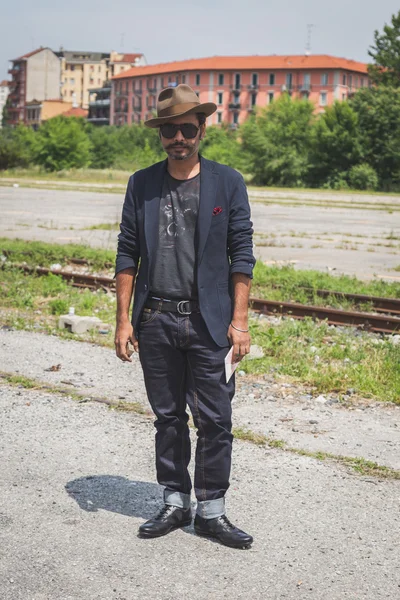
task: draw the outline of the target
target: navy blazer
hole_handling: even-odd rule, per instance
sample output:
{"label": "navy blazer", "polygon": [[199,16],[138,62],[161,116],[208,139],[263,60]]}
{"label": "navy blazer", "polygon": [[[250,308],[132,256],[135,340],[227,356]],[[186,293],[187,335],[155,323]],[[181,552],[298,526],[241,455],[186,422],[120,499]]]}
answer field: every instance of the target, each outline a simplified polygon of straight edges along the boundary
{"label": "navy blazer", "polygon": [[[224,165],[200,157],[200,197],[196,236],[197,282],[200,310],[211,336],[220,347],[228,346],[227,332],[232,316],[232,285],[230,275],[236,272],[244,273],[251,277],[255,262],[252,238],[253,231],[246,187],[242,176],[236,171]],[[132,323],[136,334],[140,337],[140,320],[149,291],[149,279],[157,250],[160,201],[164,177],[167,167],[167,159],[135,173],[129,180],[122,212],[115,273],[127,268],[138,269],[134,295]]]}

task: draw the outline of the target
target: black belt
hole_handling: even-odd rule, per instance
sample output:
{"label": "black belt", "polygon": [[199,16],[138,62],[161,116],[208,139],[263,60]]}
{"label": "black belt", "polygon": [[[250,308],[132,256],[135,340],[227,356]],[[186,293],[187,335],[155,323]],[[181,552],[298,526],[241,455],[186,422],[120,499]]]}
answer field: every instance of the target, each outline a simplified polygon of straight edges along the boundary
{"label": "black belt", "polygon": [[189,300],[179,300],[157,299],[149,297],[145,304],[145,308],[154,309],[163,312],[174,312],[178,313],[182,315],[188,315],[194,312],[199,312],[200,310],[199,305],[197,301]]}

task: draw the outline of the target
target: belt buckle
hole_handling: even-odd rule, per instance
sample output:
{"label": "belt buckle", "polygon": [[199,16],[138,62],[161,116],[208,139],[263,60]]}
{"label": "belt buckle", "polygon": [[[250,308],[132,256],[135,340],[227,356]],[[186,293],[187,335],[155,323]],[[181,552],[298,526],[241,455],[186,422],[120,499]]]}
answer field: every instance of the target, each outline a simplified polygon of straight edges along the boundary
{"label": "belt buckle", "polygon": [[183,306],[183,305],[187,304],[190,305],[190,302],[188,301],[179,301],[177,305],[177,310],[179,314],[184,315],[189,315],[193,312],[191,310],[187,311],[186,312]]}

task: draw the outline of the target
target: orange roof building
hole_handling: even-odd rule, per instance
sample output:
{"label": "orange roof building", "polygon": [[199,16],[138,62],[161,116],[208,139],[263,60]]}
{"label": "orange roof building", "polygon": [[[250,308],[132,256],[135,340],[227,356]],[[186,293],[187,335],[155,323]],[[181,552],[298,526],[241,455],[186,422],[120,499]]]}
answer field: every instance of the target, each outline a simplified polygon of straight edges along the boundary
{"label": "orange roof building", "polygon": [[325,108],[336,100],[345,100],[358,89],[369,85],[368,73],[366,64],[343,58],[326,55],[256,56],[218,56],[135,67],[120,73],[112,78],[111,110],[110,123],[117,124],[138,123],[150,117],[154,113],[158,92],[165,87],[185,83],[194,89],[202,102],[215,102],[219,110],[208,119],[209,124],[228,123],[234,127],[244,121],[249,113],[259,106],[265,106],[284,93],[299,97],[306,97],[315,103],[317,112],[323,112]]}

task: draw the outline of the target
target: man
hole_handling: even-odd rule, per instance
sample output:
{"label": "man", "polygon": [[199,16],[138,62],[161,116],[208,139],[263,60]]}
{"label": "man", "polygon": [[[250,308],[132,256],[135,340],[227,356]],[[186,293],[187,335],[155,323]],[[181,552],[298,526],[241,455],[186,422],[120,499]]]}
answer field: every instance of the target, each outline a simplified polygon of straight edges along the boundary
{"label": "man", "polygon": [[[156,465],[158,482],[164,486],[164,507],[155,517],[139,527],[140,537],[158,537],[191,523],[191,480],[187,469],[190,459],[190,442],[186,404],[190,407],[197,431],[194,486],[198,505],[193,527],[197,534],[214,538],[231,547],[249,547],[253,538],[231,524],[225,514],[224,496],[229,486],[232,447],[231,420],[231,403],[234,393],[234,377],[227,383],[225,378],[224,361],[231,344],[237,361],[249,352],[248,302],[252,272],[255,262],[252,251],[252,226],[246,189],[242,176],[232,169],[199,156],[199,142],[205,136],[206,118],[217,109],[214,103],[201,103],[193,90],[184,84],[159,92],[156,116],[144,124],[158,129],[161,143],[168,156],[167,160],[135,173],[129,180],[122,213],[116,265],[117,306],[116,353],[121,360],[130,362],[129,341],[139,354],[150,404],[156,416]],[[129,307],[137,274],[132,320],[129,319]]]}

